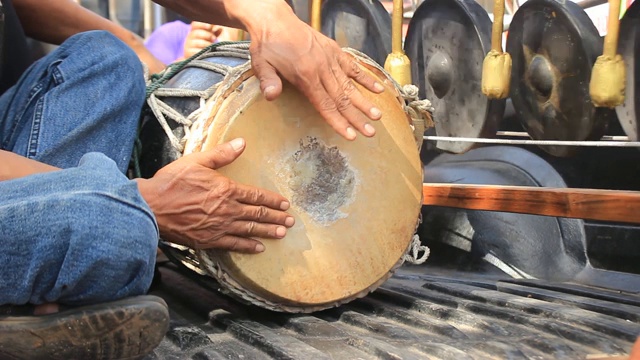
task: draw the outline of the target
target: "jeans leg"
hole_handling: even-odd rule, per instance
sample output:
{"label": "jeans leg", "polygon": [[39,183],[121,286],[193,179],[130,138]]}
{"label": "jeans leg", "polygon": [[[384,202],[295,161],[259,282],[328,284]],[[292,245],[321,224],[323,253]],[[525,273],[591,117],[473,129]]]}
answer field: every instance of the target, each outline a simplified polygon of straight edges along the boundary
{"label": "jeans leg", "polygon": [[139,193],[136,183],[120,172],[114,161],[99,153],[87,153],[76,167],[0,182],[0,274],[0,305],[53,302],[71,305],[79,305],[103,302],[146,293],[150,286],[154,273],[158,235],[157,223],[150,209]]}
{"label": "jeans leg", "polygon": [[122,172],[126,171],[130,158],[145,94],[145,88],[142,64],[133,51],[112,35],[103,31],[91,31],[72,36],[53,52],[30,67],[15,86],[0,97],[0,148],[56,166],[64,168],[75,166],[84,154],[90,152],[100,152],[114,160]]}

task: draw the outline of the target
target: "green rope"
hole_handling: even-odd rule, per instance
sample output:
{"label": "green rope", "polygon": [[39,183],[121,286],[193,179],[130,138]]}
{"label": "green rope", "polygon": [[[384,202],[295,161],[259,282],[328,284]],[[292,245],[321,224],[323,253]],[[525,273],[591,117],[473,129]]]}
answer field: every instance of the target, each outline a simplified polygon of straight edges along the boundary
{"label": "green rope", "polygon": [[[214,52],[217,48],[222,46],[243,43],[248,43],[251,41],[240,41],[236,42],[228,41],[213,43],[187,59],[169,65],[166,69],[159,73],[150,75],[150,83],[146,88],[146,99],[148,100],[151,95],[186,67],[191,62],[207,52]],[[132,174],[131,178],[141,178],[140,159],[142,148],[142,144],[140,136],[143,120],[150,112],[145,103],[141,111],[138,127],[129,167]]]}
{"label": "green rope", "polygon": [[217,47],[228,45],[242,43],[249,43],[249,41],[243,41],[237,42],[225,41],[212,44],[185,60],[174,63],[170,65],[162,72],[151,76],[152,83],[146,87],[146,97],[147,99],[158,89],[182,70],[187,65],[195,59],[208,52],[215,51]]}

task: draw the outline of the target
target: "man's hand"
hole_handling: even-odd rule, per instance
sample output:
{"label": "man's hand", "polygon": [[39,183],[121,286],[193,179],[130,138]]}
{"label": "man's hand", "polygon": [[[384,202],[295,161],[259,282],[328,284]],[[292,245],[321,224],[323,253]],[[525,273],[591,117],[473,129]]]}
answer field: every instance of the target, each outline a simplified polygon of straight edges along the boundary
{"label": "man's hand", "polygon": [[382,112],[373,106],[354,85],[354,80],[369,90],[378,93],[384,90],[383,86],[362,71],[351,56],[344,53],[336,42],[317,32],[297,18],[289,9],[278,7],[261,2],[257,3],[253,2],[253,12],[259,14],[267,14],[274,17],[269,21],[255,21],[247,26],[252,39],[251,52],[253,68],[261,83],[261,88],[266,98],[272,100],[279,96],[282,90],[282,85],[278,73],[304,93],[316,109],[339,134],[350,140],[356,137],[354,129],[367,136],[374,136],[375,129],[369,124],[369,120],[379,120]]}
{"label": "man's hand", "polygon": [[287,228],[294,225],[294,218],[285,212],[289,207],[289,203],[284,197],[269,191],[239,184],[223,176],[215,170],[231,163],[241,154],[245,147],[244,139],[236,139],[206,152],[191,154],[181,158],[163,168],[150,179],[138,179],[139,190],[155,214],[163,239],[197,249],[214,248],[250,253],[262,252],[265,246],[251,237],[271,238],[278,239],[285,236]]}
{"label": "man's hand", "polygon": [[384,91],[384,87],[373,78],[360,70],[354,59],[342,51],[337,43],[316,31],[296,17],[291,8],[282,0],[193,0],[189,1],[171,0],[153,0],[193,20],[223,25],[247,30],[251,39],[251,52],[253,68],[261,83],[261,88],[266,98],[270,100],[277,98],[282,93],[282,84],[279,75],[291,83],[304,94],[332,127],[345,138],[350,140],[356,138],[356,130],[367,136],[374,136],[373,126],[367,126],[369,120],[380,120],[381,112],[365,99],[353,82],[354,80],[370,91],[377,93]]}

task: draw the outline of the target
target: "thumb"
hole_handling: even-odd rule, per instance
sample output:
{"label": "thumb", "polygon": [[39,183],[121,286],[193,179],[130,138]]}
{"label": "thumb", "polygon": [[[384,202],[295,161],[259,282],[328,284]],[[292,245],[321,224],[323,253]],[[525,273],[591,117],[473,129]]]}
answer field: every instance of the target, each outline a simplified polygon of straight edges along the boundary
{"label": "thumb", "polygon": [[211,169],[217,169],[225,166],[231,163],[239,157],[245,148],[246,144],[243,138],[238,138],[216,146],[212,149],[204,152],[190,154],[189,157],[193,162]]}
{"label": "thumb", "polygon": [[259,54],[252,55],[252,66],[255,73],[260,82],[260,87],[264,97],[269,101],[275,100],[282,92],[282,83],[274,67],[270,64]]}

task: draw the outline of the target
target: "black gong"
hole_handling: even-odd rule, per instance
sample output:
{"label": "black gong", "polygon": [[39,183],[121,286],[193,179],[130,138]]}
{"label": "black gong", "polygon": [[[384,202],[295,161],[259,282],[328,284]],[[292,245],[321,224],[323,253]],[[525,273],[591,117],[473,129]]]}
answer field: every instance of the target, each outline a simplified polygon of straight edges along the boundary
{"label": "black gong", "polygon": [[322,9],[322,33],[337,41],[341,47],[349,47],[364,53],[383,66],[387,56],[391,51],[391,16],[378,0],[325,0]]}
{"label": "black gong", "polygon": [[640,83],[637,79],[640,75],[636,68],[638,64],[637,59],[640,59],[637,55],[640,48],[638,43],[640,39],[638,32],[640,25],[640,2],[634,2],[627,10],[620,23],[619,53],[623,56],[625,64],[626,74],[625,99],[624,103],[616,108],[617,117],[623,130],[628,137],[630,141],[638,141],[639,127],[637,117],[640,112]]}
{"label": "black gong", "polygon": [[[413,81],[420,89],[420,97],[430,100],[435,110],[433,115],[436,134],[440,136],[461,137],[495,137],[497,126],[504,112],[505,100],[490,100],[481,92],[482,63],[490,47],[491,22],[487,13],[479,4],[472,0],[426,0],[418,8],[409,24],[405,44],[405,51],[411,62]],[[474,143],[462,142],[439,141],[436,146],[442,150],[454,153],[463,153],[474,147]]]}
{"label": "black gong", "polygon": [[[597,56],[602,55],[602,40],[596,28],[584,10],[571,1],[561,2],[554,0],[528,0],[515,14],[510,27],[506,48],[513,58],[511,85],[511,96],[517,116],[526,130],[532,138],[540,140],[559,140],[572,141],[597,140],[601,138],[609,121],[616,113],[612,110],[595,107],[590,99],[589,86],[592,68]],[[574,155],[579,147],[557,146],[540,146],[551,155],[564,157]]]}

